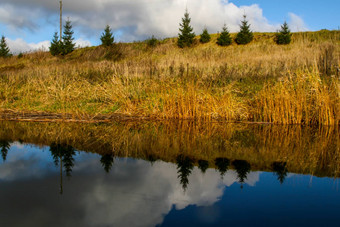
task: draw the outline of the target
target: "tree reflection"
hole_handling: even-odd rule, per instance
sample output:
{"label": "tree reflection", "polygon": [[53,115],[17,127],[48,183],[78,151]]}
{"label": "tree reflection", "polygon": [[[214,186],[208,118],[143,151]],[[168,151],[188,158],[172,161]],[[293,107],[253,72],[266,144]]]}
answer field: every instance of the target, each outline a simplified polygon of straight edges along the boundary
{"label": "tree reflection", "polygon": [[199,160],[198,163],[198,168],[202,171],[200,172],[205,173],[206,171],[209,167],[209,162],[205,160]]}
{"label": "tree reflection", "polygon": [[235,168],[236,171],[238,175],[239,183],[241,183],[241,188],[243,188],[243,184],[244,182],[247,178],[247,176],[251,169],[251,166],[247,161],[243,160],[234,160],[232,163],[232,164]]}
{"label": "tree reflection", "polygon": [[180,182],[184,191],[186,191],[187,187],[189,183],[189,179],[188,178],[192,171],[194,167],[194,160],[188,157],[183,155],[179,155],[176,160],[177,162],[178,177],[180,180]]}
{"label": "tree reflection", "polygon": [[288,163],[284,162],[275,162],[272,164],[273,172],[274,170],[274,175],[276,175],[278,180],[280,181],[280,184],[284,184],[283,183],[287,175],[288,171],[286,165]]}
{"label": "tree reflection", "polygon": [[158,159],[157,156],[156,156],[152,154],[148,154],[146,157],[146,160],[150,162],[151,163],[151,167]]}
{"label": "tree reflection", "polygon": [[62,144],[52,143],[50,146],[50,151],[54,161],[54,162],[57,167],[60,160],[61,164],[63,161],[63,165],[65,169],[66,174],[69,178],[71,175],[72,169],[74,165],[74,160],[73,156],[76,155],[75,150],[72,146],[66,144]]}
{"label": "tree reflection", "polygon": [[5,162],[7,157],[8,152],[10,148],[10,142],[6,140],[0,140],[1,155],[2,155],[3,162]]}
{"label": "tree reflection", "polygon": [[109,173],[113,165],[114,161],[114,154],[106,154],[102,155],[102,156],[100,160],[101,163],[104,168],[105,172]]}
{"label": "tree reflection", "polygon": [[230,160],[226,158],[216,158],[215,160],[215,164],[220,173],[222,178],[223,178],[223,177],[227,171],[230,163]]}

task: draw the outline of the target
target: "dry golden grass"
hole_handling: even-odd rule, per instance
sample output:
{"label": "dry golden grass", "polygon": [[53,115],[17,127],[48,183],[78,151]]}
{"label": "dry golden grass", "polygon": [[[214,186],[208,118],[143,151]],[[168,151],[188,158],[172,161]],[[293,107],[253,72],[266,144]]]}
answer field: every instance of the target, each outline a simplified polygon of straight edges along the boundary
{"label": "dry golden grass", "polygon": [[[0,111],[8,109],[16,111],[40,111],[58,113],[68,113],[76,116],[92,116],[98,114],[122,114],[130,116],[145,116],[157,119],[200,119],[204,120],[221,119],[229,121],[263,121],[281,124],[339,124],[339,112],[340,82],[336,69],[339,65],[340,50],[339,45],[340,32],[324,32],[294,34],[293,43],[287,46],[277,46],[272,42],[273,34],[255,34],[255,41],[249,45],[241,46],[220,47],[215,44],[216,35],[209,44],[200,45],[187,49],[177,49],[175,39],[167,39],[155,48],[150,48],[144,43],[118,44],[114,48],[93,47],[80,49],[63,58],[53,57],[43,52],[25,54],[23,58],[14,57],[0,60]],[[320,66],[328,75],[323,75],[319,71]]]}

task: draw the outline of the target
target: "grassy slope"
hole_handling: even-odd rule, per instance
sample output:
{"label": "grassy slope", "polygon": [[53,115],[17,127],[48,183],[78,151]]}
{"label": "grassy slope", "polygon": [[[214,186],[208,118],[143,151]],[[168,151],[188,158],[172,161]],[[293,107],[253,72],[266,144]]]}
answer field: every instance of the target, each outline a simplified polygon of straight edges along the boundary
{"label": "grassy slope", "polygon": [[[125,44],[119,44],[112,48],[94,47],[79,49],[64,58],[53,57],[44,52],[27,54],[22,58],[13,57],[8,59],[0,59],[0,110],[31,111],[38,111],[73,114],[74,118],[89,117],[98,114],[120,114],[165,119],[223,119],[229,121],[262,121],[283,124],[340,124],[340,85],[336,69],[339,65],[339,49],[340,31],[321,31],[312,33],[294,33],[292,45],[284,46],[276,46],[273,41],[274,33],[256,33],[254,42],[245,46],[220,47],[215,44],[217,35],[213,35],[212,42],[203,45],[199,44],[192,48],[182,49],[176,48],[176,39],[167,39],[155,48],[148,48],[144,42]],[[321,75],[329,67],[328,76]]]}

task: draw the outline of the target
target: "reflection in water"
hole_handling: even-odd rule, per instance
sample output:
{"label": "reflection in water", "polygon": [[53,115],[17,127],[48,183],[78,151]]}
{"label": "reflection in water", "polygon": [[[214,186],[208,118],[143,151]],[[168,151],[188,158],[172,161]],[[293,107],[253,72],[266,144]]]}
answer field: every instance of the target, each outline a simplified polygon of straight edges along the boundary
{"label": "reflection in water", "polygon": [[236,171],[238,175],[239,183],[241,183],[241,188],[243,188],[243,184],[247,178],[247,174],[250,172],[251,168],[250,164],[247,161],[243,160],[234,160],[232,163],[232,164],[235,168]]}
{"label": "reflection in water", "polygon": [[[2,215],[0,226],[90,226],[206,226],[260,226],[265,223],[271,226],[337,226],[339,222],[340,200],[338,184],[339,168],[339,134],[337,129],[282,128],[274,126],[214,125],[203,126],[197,123],[171,125],[160,123],[120,123],[107,125],[81,124],[53,124],[0,122],[0,141],[20,141],[38,146],[6,142],[0,142],[1,147],[5,147],[5,163],[0,163],[0,208]],[[61,193],[63,185],[62,178],[63,169],[72,179],[64,182],[66,189],[61,197],[56,192],[56,179],[60,179]],[[313,186],[309,184],[310,177],[308,173],[322,177],[313,177]],[[86,150],[76,155],[75,150]],[[41,152],[39,148],[47,150],[51,152]]]}
{"label": "reflection in water", "polygon": [[52,143],[50,146],[50,151],[56,167],[57,165],[57,168],[60,161],[60,194],[63,194],[63,180],[62,171],[64,165],[66,176],[70,179],[73,166],[74,166],[74,160],[73,156],[75,155],[75,149],[71,146],[66,144],[62,144]]}
{"label": "reflection in water", "polygon": [[177,163],[178,177],[180,180],[180,182],[184,191],[186,191],[187,187],[189,183],[189,176],[191,173],[194,167],[194,161],[190,158],[186,156],[180,155],[177,158]]}
{"label": "reflection in water", "polygon": [[114,161],[114,155],[112,154],[104,154],[103,156],[102,154],[100,161],[106,173],[109,173],[113,165]]}
{"label": "reflection in water", "polygon": [[2,140],[0,140],[0,144],[1,154],[3,162],[5,162],[7,157],[8,152],[10,148],[10,141]]}
{"label": "reflection in water", "polygon": [[277,179],[279,180],[282,185],[287,175],[288,171],[286,165],[288,163],[284,162],[274,162],[272,165],[273,171],[276,176],[277,174]]}
{"label": "reflection in water", "polygon": [[72,167],[73,169],[74,163],[74,156],[76,155],[75,150],[72,146],[66,144],[62,144],[52,143],[50,146],[50,151],[54,161],[54,162],[57,167],[60,160],[60,165],[64,167],[65,168],[66,176],[71,177]]}
{"label": "reflection in water", "polygon": [[226,158],[216,158],[215,160],[215,164],[220,173],[221,177],[223,178],[223,177],[227,171],[230,163],[230,160]]}
{"label": "reflection in water", "polygon": [[[67,144],[79,150],[97,153],[102,155],[114,153],[114,157],[132,157],[151,161],[153,163],[157,160],[175,163],[178,155],[187,156],[194,160],[194,164],[200,167],[203,172],[207,166],[219,168],[224,173],[223,166],[216,165],[215,160],[219,158],[229,159],[231,164],[233,160],[245,160],[256,170],[272,171],[274,162],[286,162],[286,167],[290,172],[307,174],[312,173],[316,176],[327,176],[338,177],[340,173],[340,135],[338,126],[314,128],[298,126],[252,125],[237,124],[185,122],[118,122],[110,124],[88,124],[54,123],[0,122],[0,138],[6,141],[22,141],[42,145],[49,145],[56,141],[61,144]],[[203,161],[207,161],[208,165]]]}
{"label": "reflection in water", "polygon": [[[178,156],[179,164],[158,161],[151,165],[147,161],[128,158],[116,158],[109,174],[104,173],[101,161],[103,155],[81,152],[74,157],[74,167],[71,180],[65,182],[67,189],[61,197],[55,191],[55,180],[59,174],[59,169],[54,168],[53,164],[55,160],[51,153],[41,152],[35,147],[33,151],[31,146],[24,146],[20,148],[14,142],[9,153],[7,162],[0,165],[0,209],[3,215],[0,221],[1,226],[48,226],[52,227],[61,226],[69,227],[78,226],[98,227],[105,226],[225,226],[261,226],[264,222],[271,226],[336,226],[339,221],[338,212],[340,208],[340,200],[339,191],[334,188],[334,179],[314,177],[313,186],[309,187],[309,176],[295,175],[286,178],[286,183],[282,186],[272,180],[277,178],[272,173],[247,171],[249,166],[245,161],[230,161],[229,170],[225,172],[222,180],[219,172],[209,168],[203,173],[196,165],[192,158],[185,156]],[[183,184],[178,177],[180,169],[187,180],[185,193],[183,193]],[[244,178],[243,186],[248,190],[241,191],[238,184]],[[107,156],[108,163],[112,161],[112,156]]]}
{"label": "reflection in water", "polygon": [[205,173],[206,171],[209,167],[209,162],[205,160],[199,160],[198,163],[198,168],[202,171],[200,172]]}

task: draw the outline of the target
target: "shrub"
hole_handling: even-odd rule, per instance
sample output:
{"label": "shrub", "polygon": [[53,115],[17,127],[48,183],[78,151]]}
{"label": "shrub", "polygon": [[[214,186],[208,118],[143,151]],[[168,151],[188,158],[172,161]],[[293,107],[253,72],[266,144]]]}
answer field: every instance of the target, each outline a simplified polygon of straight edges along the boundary
{"label": "shrub", "polygon": [[200,42],[203,43],[208,43],[211,39],[211,37],[209,33],[208,32],[207,28],[204,28],[202,34],[200,36]]}
{"label": "shrub", "polygon": [[158,39],[154,37],[156,36],[152,35],[152,37],[150,39],[146,40],[146,43],[148,47],[152,47],[152,48],[158,45],[159,43]]}

